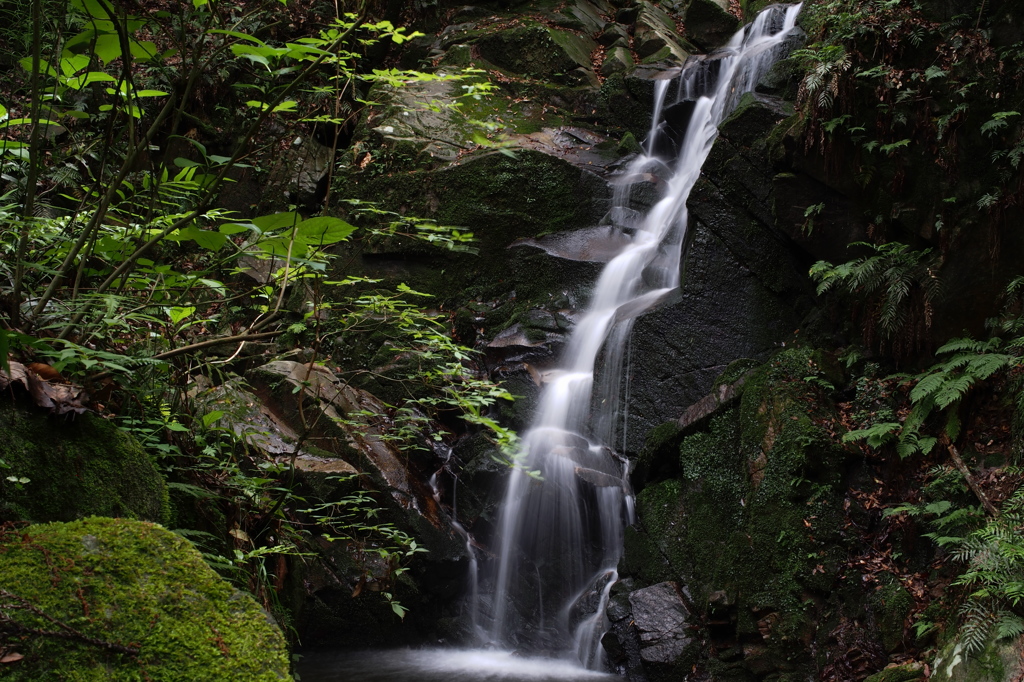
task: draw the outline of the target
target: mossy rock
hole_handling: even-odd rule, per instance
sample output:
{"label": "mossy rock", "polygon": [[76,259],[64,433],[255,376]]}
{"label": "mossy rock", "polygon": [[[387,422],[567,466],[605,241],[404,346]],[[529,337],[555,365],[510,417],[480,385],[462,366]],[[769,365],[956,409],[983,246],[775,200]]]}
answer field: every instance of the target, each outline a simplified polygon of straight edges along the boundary
{"label": "mossy rock", "polygon": [[867,678],[864,682],[917,682],[925,679],[922,663],[917,662],[905,664],[889,667]]}
{"label": "mossy rock", "polygon": [[0,520],[18,520],[34,522],[69,521],[93,515],[134,518],[159,522],[166,520],[169,510],[167,492],[164,481],[153,460],[133,437],[110,422],[90,413],[79,414],[73,418],[53,416],[3,399],[0,403],[0,462],[5,462],[2,479],[9,477],[29,479],[24,483],[0,479]]}
{"label": "mossy rock", "polygon": [[902,584],[891,574],[882,575],[882,584],[872,599],[872,605],[879,631],[881,642],[886,651],[893,652],[903,647],[906,622],[915,605],[914,599]]}
{"label": "mossy rock", "polygon": [[991,636],[980,651],[968,654],[964,649],[962,642],[955,639],[944,646],[936,656],[932,664],[932,676],[928,679],[933,682],[1008,682],[1019,679],[1023,671],[1022,656],[1024,652],[1024,638],[1000,641]]}
{"label": "mossy rock", "polygon": [[[679,439],[667,425],[650,433],[651,446],[662,449],[676,439],[679,456],[678,476],[644,488],[637,496],[638,526],[627,530],[622,572],[645,584],[672,579],[686,583],[694,605],[716,624],[711,635],[724,642],[756,638],[764,644],[744,650],[738,657],[713,661],[713,679],[784,679],[787,674],[805,680],[817,664],[808,652],[826,610],[839,608],[836,586],[839,567],[847,552],[842,535],[845,452],[827,430],[835,417],[828,392],[829,357],[817,351],[799,348],[785,351],[753,372],[746,381],[739,404],[712,417],[702,430]],[[894,611],[892,630],[902,637],[903,612]],[[735,367],[750,372],[750,362]]]}
{"label": "mossy rock", "polygon": [[580,67],[590,68],[591,64],[589,55],[596,47],[596,43],[590,38],[536,24],[512,28],[483,35],[475,42],[482,58],[504,70],[521,75],[545,78],[561,83],[573,83],[580,82],[575,70]]}
{"label": "mossy rock", "polygon": [[[18,596],[4,598],[6,604],[23,601],[81,634],[67,638],[27,635],[2,642],[25,657],[4,667],[5,680],[147,681],[177,682],[184,680],[226,681],[289,680],[287,648],[282,633],[255,601],[220,578],[187,541],[157,525],[130,520],[95,517],[73,522],[37,525],[0,535],[0,575],[4,576],[3,588]],[[28,610],[5,609],[5,614],[23,629],[54,631],[55,624]],[[121,653],[96,642],[136,649],[136,654]]]}

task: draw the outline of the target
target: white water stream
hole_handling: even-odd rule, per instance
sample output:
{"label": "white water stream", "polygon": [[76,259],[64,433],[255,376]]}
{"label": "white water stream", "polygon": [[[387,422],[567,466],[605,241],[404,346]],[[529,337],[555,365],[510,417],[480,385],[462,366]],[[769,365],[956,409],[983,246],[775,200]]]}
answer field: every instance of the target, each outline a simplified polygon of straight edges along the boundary
{"label": "white water stream", "polygon": [[[618,407],[624,357],[634,318],[661,302],[679,286],[679,268],[688,219],[686,202],[718,133],[718,126],[778,58],[779,47],[794,28],[800,5],[769,7],[719,51],[706,58],[690,61],[680,74],[675,102],[665,103],[671,80],[656,80],[654,116],[644,150],[618,179],[611,223],[630,238],[600,274],[589,308],[574,328],[559,370],[551,375],[541,394],[535,420],[523,439],[522,467],[511,474],[498,525],[498,556],[489,591],[473,603],[474,620],[487,643],[506,649],[553,655],[569,653],[590,670],[603,667],[600,638],[607,628],[604,614],[622,550],[624,526],[632,521],[632,503],[626,462],[613,451],[620,419]],[[683,101],[694,102],[683,140],[665,144],[673,132],[661,121],[664,108]],[[654,177],[661,197],[644,216],[629,207],[633,186]],[[675,159],[659,158],[657,151],[666,147],[679,148]],[[539,470],[542,480],[523,471]]]}

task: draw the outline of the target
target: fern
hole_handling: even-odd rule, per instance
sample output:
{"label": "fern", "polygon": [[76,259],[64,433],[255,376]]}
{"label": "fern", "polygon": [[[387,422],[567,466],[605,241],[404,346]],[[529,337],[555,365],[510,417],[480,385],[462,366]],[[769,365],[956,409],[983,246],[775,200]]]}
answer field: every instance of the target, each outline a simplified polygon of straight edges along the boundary
{"label": "fern", "polygon": [[819,261],[810,269],[810,275],[817,283],[818,295],[834,290],[856,298],[868,298],[872,309],[876,312],[884,338],[891,339],[904,330],[909,316],[909,303],[915,291],[921,291],[923,304],[927,308],[940,294],[940,282],[934,271],[936,262],[930,250],[914,251],[904,244],[894,242],[880,245],[858,242],[850,246],[871,248],[874,255],[858,258],[843,264],[834,265],[826,261]]}
{"label": "fern", "polygon": [[965,564],[966,569],[953,583],[971,590],[960,612],[962,620],[959,639],[968,653],[980,650],[989,636],[993,635],[998,639],[1017,637],[1024,633],[1024,619],[1014,611],[1024,599],[1024,522],[1024,488],[1020,488],[1004,503],[1001,516],[990,521],[964,538],[948,543],[952,546],[951,557]]}

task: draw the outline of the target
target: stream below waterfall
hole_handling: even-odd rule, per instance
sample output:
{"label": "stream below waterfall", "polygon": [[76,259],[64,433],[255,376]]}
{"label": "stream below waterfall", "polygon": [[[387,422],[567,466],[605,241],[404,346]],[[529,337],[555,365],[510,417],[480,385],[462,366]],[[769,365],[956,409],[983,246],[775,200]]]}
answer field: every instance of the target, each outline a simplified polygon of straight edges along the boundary
{"label": "stream below waterfall", "polygon": [[558,659],[519,657],[509,652],[483,649],[432,649],[418,650],[402,649],[344,653],[311,653],[303,655],[296,669],[303,682],[576,682],[618,679],[610,674],[583,669],[573,662]]}

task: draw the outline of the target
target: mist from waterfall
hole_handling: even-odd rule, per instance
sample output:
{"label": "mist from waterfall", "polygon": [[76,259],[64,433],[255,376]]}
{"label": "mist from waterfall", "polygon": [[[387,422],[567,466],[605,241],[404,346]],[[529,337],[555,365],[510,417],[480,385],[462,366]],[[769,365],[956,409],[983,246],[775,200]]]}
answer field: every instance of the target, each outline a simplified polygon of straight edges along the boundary
{"label": "mist from waterfall", "polygon": [[[622,552],[624,527],[632,522],[632,500],[628,480],[628,462],[613,449],[621,437],[620,389],[630,333],[636,317],[662,302],[679,287],[681,253],[688,220],[686,201],[718,134],[718,127],[746,91],[751,91],[778,58],[784,42],[794,28],[800,5],[766,8],[752,23],[739,31],[724,48],[704,58],[692,58],[679,74],[674,102],[666,102],[672,79],[655,80],[655,103],[652,124],[643,150],[616,180],[614,206],[608,216],[609,228],[628,236],[628,243],[604,268],[594,288],[592,300],[571,334],[558,370],[548,374],[531,427],[524,435],[520,466],[511,473],[497,526],[497,558],[488,583],[473,604],[473,621],[485,641],[502,648],[552,655],[569,655],[593,670],[604,665],[600,638],[607,629],[605,611]],[[631,208],[631,199],[638,184],[654,182],[660,197],[645,215]],[[685,132],[672,129],[661,119],[665,108],[685,101],[693,104]]]}

